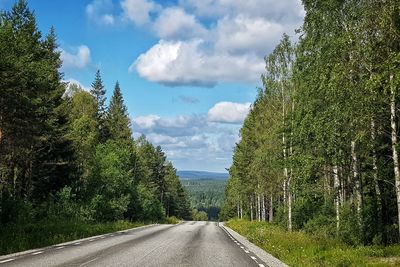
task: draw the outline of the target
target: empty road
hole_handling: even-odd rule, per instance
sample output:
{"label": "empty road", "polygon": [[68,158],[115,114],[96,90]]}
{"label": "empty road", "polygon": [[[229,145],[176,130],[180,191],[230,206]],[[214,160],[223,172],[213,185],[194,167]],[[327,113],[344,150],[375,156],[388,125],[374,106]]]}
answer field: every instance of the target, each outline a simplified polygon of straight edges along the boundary
{"label": "empty road", "polygon": [[34,251],[19,256],[2,258],[0,262],[0,266],[203,266],[268,266],[231,236],[217,222],[190,222],[186,221],[177,225],[157,225],[110,234],[71,243],[67,245],[60,245]]}

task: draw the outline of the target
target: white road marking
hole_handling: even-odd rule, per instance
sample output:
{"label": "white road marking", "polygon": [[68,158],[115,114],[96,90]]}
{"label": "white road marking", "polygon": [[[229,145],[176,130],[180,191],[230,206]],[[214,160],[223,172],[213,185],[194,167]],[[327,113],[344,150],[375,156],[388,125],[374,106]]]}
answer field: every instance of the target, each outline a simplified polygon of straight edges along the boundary
{"label": "white road marking", "polygon": [[56,250],[64,248],[64,246],[60,246],[55,248],[58,249]]}
{"label": "white road marking", "polygon": [[112,233],[110,236],[114,236]]}
{"label": "white road marking", "polygon": [[99,258],[97,257],[87,262],[83,263],[80,265],[78,266],[83,266],[92,262],[96,260],[97,259]]}
{"label": "white road marking", "polygon": [[106,237],[102,236],[99,238],[103,239]]}
{"label": "white road marking", "polygon": [[89,242],[92,242],[96,240],[97,239],[93,239],[89,240]]}
{"label": "white road marking", "polygon": [[74,245],[78,245],[82,243],[81,242],[78,242],[74,243]]}
{"label": "white road marking", "polygon": [[254,260],[256,260],[256,257],[252,256],[249,256]]}
{"label": "white road marking", "polygon": [[266,267],[262,264],[259,264],[260,267]]}
{"label": "white road marking", "polygon": [[245,253],[249,253],[249,251],[247,250],[245,250]]}
{"label": "white road marking", "polygon": [[42,254],[44,252],[42,251],[37,251],[39,252],[35,252],[30,255],[35,255]]}
{"label": "white road marking", "polygon": [[13,259],[5,259],[7,260],[0,261],[0,265],[1,263],[5,263],[15,260]]}
{"label": "white road marking", "polygon": [[239,246],[243,249],[246,249],[242,246]]}

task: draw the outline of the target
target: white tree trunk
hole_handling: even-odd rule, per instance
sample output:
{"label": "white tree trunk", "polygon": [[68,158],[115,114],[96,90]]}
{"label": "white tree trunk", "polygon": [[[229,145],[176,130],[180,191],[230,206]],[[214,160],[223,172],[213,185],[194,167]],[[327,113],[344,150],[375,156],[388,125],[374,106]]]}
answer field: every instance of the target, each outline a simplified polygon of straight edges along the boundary
{"label": "white tree trunk", "polygon": [[253,221],[253,199],[251,196],[250,203],[250,220]]}
{"label": "white tree trunk", "polygon": [[376,128],[375,123],[373,118],[371,121],[371,129],[372,149],[373,168],[373,172],[374,182],[376,197],[377,195],[378,207],[379,212],[381,209],[381,202],[382,204],[381,196],[381,192],[379,186],[378,179],[378,175],[377,156],[375,147],[376,135]]}
{"label": "white tree trunk", "polygon": [[264,194],[262,194],[262,221],[266,221],[266,211],[265,198]]}
{"label": "white tree trunk", "polygon": [[392,145],[393,161],[394,167],[396,194],[397,198],[398,218],[398,222],[399,236],[400,234],[400,174],[398,157],[397,146],[397,134],[396,111],[396,93],[393,82],[394,77],[392,73],[390,76],[391,102],[391,135]]}
{"label": "white tree trunk", "polygon": [[243,219],[243,204],[241,200],[240,205],[240,219]]}
{"label": "white tree trunk", "polygon": [[335,200],[336,218],[336,225],[337,231],[339,231],[340,225],[340,185],[338,173],[338,167],[336,164],[333,168],[334,182],[335,196]]}
{"label": "white tree trunk", "polygon": [[351,141],[351,152],[352,160],[353,180],[355,184],[356,197],[356,201],[357,217],[359,226],[361,226],[362,222],[362,192],[361,183],[358,170],[358,160],[356,150],[356,145],[355,141]]}
{"label": "white tree trunk", "polygon": [[269,213],[269,222],[271,223],[273,220],[273,215],[274,217],[273,211],[274,213],[273,208],[273,196],[272,192],[270,198]]}

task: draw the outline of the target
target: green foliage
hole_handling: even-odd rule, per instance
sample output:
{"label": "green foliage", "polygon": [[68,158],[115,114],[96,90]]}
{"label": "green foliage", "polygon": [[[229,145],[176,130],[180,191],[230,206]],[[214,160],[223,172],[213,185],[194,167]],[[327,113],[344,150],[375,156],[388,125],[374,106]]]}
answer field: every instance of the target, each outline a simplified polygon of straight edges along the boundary
{"label": "green foliage", "polygon": [[350,245],[388,244],[399,242],[400,210],[396,199],[400,196],[397,152],[399,131],[399,76],[400,35],[399,28],[400,6],[397,0],[382,2],[369,0],[321,1],[303,1],[305,12],[304,22],[299,31],[299,42],[293,45],[286,33],[272,53],[265,57],[265,73],[262,77],[263,85],[240,131],[241,138],[235,149],[222,213],[223,218],[248,218],[252,220],[268,220],[289,230],[304,230],[340,240]]}
{"label": "green foliage", "polygon": [[192,219],[195,221],[208,221],[208,217],[207,213],[203,211],[199,211],[196,209],[195,208],[192,212]]}
{"label": "green foliage", "polygon": [[[321,237],[319,231],[312,234],[306,234],[302,232],[286,232],[283,228],[263,222],[252,222],[241,220],[233,220],[226,223],[226,225],[247,238],[252,242],[290,266],[397,266],[400,262],[400,245],[394,245],[385,247],[379,246],[351,247],[334,239],[325,236],[324,233]],[[319,224],[324,221],[329,223],[329,219],[320,217],[313,222]]]}
{"label": "green foliage", "polygon": [[188,197],[177,176],[176,171],[160,147],[155,147],[143,137],[136,142],[132,136],[129,117],[118,82],[108,108],[106,101],[106,91],[99,71],[97,70],[90,94],[77,85],[65,83],[59,69],[61,65],[60,54],[56,41],[55,29],[51,29],[48,35],[43,38],[37,27],[35,15],[28,7],[26,1],[19,0],[10,11],[0,12],[0,194],[0,246],[3,253],[50,244],[101,232],[115,230],[116,220],[131,220],[164,221],[167,215],[179,218],[190,218],[190,205]]}
{"label": "green foliage", "polygon": [[226,185],[226,181],[216,180],[201,179],[199,180],[182,180],[181,183],[188,193],[192,207],[206,212],[210,220],[219,220],[219,212],[224,200],[224,190]]}
{"label": "green foliage", "polygon": [[166,223],[171,224],[177,224],[181,221],[179,219],[174,216],[169,216],[171,217],[166,217]]}

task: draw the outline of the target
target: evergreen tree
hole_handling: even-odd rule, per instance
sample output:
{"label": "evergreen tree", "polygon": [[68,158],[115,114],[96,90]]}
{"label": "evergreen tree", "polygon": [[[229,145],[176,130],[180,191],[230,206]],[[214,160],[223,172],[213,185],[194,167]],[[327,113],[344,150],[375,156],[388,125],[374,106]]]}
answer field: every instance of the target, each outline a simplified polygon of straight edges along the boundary
{"label": "evergreen tree", "polygon": [[123,98],[118,81],[116,83],[115,87],[106,116],[106,120],[105,124],[108,131],[108,137],[113,140],[128,142],[132,142],[132,133],[130,127],[130,120],[128,114],[127,109],[124,103]]}
{"label": "evergreen tree", "polygon": [[99,130],[100,143],[101,142],[105,142],[107,138],[107,129],[105,125],[105,121],[107,109],[106,104],[106,91],[104,87],[100,72],[100,70],[97,70],[90,92],[95,98],[97,103],[98,108],[97,113],[97,122]]}

